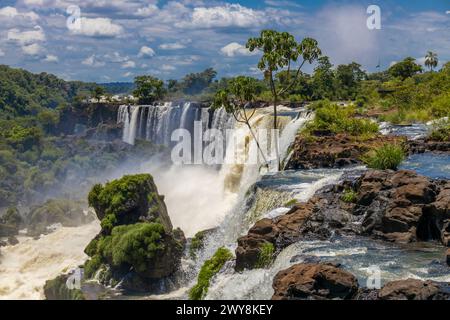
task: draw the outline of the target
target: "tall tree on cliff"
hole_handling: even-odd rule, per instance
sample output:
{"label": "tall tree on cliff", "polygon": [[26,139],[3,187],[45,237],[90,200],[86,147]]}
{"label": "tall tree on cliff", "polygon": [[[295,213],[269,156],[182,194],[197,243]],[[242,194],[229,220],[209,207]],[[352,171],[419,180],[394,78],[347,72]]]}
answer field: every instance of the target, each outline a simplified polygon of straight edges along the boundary
{"label": "tall tree on cliff", "polygon": [[138,100],[140,104],[151,104],[158,100],[163,98],[166,92],[163,81],[157,78],[150,76],[137,76],[135,79],[135,84],[136,88],[133,92],[133,94]]}
{"label": "tall tree on cliff", "polygon": [[[279,98],[295,85],[298,80],[301,69],[307,61],[310,65],[321,55],[321,51],[316,40],[311,38],[304,38],[301,42],[297,42],[292,34],[285,32],[280,32],[273,30],[262,30],[260,37],[250,38],[246,45],[250,52],[257,50],[262,51],[262,56],[258,64],[258,68],[263,71],[265,79],[268,81],[273,99],[274,117],[274,129],[278,128],[277,119],[277,105]],[[277,73],[282,72],[283,70],[287,71],[288,78],[284,82],[277,84],[275,80]],[[277,158],[278,167],[280,170],[280,163],[278,145],[278,139],[276,136],[275,141],[275,150]],[[296,70],[293,76],[291,76],[291,70]]]}
{"label": "tall tree on cliff", "polygon": [[267,160],[250,122],[256,111],[255,107],[249,111],[249,108],[254,101],[258,93],[257,91],[258,84],[256,79],[244,76],[239,76],[229,80],[226,89],[219,90],[215,95],[213,104],[213,108],[217,108],[224,107],[227,113],[231,113],[236,121],[246,125],[255,142],[259,152],[266,166],[268,165]]}

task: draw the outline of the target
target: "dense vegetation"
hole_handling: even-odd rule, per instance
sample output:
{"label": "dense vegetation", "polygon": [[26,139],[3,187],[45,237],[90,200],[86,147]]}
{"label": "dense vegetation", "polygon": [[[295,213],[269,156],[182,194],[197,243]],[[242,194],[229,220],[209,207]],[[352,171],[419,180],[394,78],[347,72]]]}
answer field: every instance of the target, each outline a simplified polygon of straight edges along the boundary
{"label": "dense vegetation", "polygon": [[200,300],[204,298],[207,294],[211,279],[215,275],[221,270],[225,263],[233,258],[233,254],[227,248],[221,247],[216,252],[211,258],[205,261],[199,273],[197,283],[189,292],[189,298],[192,300]]}

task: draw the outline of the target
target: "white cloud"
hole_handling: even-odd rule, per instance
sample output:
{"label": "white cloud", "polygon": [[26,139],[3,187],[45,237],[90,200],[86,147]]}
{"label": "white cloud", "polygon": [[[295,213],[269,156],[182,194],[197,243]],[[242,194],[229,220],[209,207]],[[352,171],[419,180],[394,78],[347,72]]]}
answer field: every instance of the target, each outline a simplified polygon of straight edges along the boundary
{"label": "white cloud", "polygon": [[82,61],[82,64],[85,65],[92,67],[101,67],[105,65],[105,63],[104,62],[99,60],[95,55],[96,54],[93,54]]}
{"label": "white cloud", "polygon": [[33,43],[33,44],[22,46],[22,50],[25,55],[35,56],[40,54],[43,50],[43,48],[37,43]]}
{"label": "white cloud", "polygon": [[50,54],[48,54],[43,60],[44,62],[48,62],[55,63],[59,61],[59,58],[57,56]]}
{"label": "white cloud", "polygon": [[127,72],[123,74],[124,75],[122,76],[127,78],[133,75],[133,73],[131,72]]}
{"label": "white cloud", "polygon": [[1,57],[5,56],[5,52],[1,49],[0,50],[0,57]]}
{"label": "white cloud", "polygon": [[111,19],[107,18],[89,18],[81,17],[80,20],[80,28],[75,28],[71,29],[71,33],[79,35],[94,37],[114,37],[123,34],[124,30],[122,26],[114,23]]}
{"label": "white cloud", "polygon": [[39,19],[39,15],[32,11],[28,12],[19,12],[15,7],[7,6],[6,7],[0,8],[0,18],[16,19],[20,19],[20,18],[24,19],[28,19],[34,21],[38,20]]}
{"label": "white cloud", "polygon": [[44,32],[40,26],[35,26],[34,30],[26,31],[21,31],[18,29],[10,29],[7,34],[7,39],[13,41],[15,41],[22,45],[28,45],[37,42],[46,40],[46,37]]}
{"label": "white cloud", "polygon": [[118,52],[116,51],[111,54],[107,54],[103,57],[107,60],[111,62],[118,63],[126,62],[130,59],[129,58],[128,56],[123,56]]}
{"label": "white cloud", "polygon": [[220,52],[224,55],[228,57],[241,56],[249,56],[257,54],[257,51],[251,52],[244,46],[236,42],[232,42],[225,46],[220,49]]}
{"label": "white cloud", "polygon": [[122,64],[122,68],[134,68],[136,67],[136,63],[134,61],[130,60],[128,61],[127,61]]}
{"label": "white cloud", "polygon": [[159,45],[159,48],[165,50],[176,50],[186,48],[186,46],[184,44],[177,42],[173,43],[166,43]]}
{"label": "white cloud", "polygon": [[177,69],[174,66],[166,64],[164,64],[161,66],[161,70],[166,71],[172,71]]}
{"label": "white cloud", "polygon": [[208,7],[198,7],[193,9],[191,20],[189,23],[182,22],[175,24],[180,27],[185,27],[189,26],[197,28],[226,27],[256,27],[263,24],[267,18],[265,16],[264,11],[258,11],[236,4],[227,4],[224,6]]}
{"label": "white cloud", "polygon": [[138,57],[142,58],[145,57],[153,57],[155,55],[155,51],[151,48],[147,46],[142,46],[138,54]]}
{"label": "white cloud", "polygon": [[146,7],[141,8],[137,9],[136,14],[134,15],[142,17],[147,17],[152,15],[158,12],[158,8],[155,4],[151,4]]}

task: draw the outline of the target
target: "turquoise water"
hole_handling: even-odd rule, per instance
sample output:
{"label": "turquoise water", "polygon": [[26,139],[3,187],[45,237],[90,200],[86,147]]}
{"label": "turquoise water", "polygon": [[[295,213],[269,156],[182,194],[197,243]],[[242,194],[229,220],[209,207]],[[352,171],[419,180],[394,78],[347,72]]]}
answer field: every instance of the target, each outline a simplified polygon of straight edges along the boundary
{"label": "turquoise water", "polygon": [[414,170],[418,173],[425,176],[432,178],[446,179],[450,179],[450,154],[424,153],[422,154],[415,154],[410,156],[401,164],[400,169]]}

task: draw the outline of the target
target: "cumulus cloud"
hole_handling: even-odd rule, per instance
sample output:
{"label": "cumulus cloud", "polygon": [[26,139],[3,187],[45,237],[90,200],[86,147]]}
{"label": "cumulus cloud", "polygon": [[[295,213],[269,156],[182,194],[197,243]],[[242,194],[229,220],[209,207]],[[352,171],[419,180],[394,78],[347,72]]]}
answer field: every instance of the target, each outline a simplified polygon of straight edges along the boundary
{"label": "cumulus cloud", "polygon": [[257,51],[251,52],[244,46],[236,42],[232,42],[225,46],[220,49],[220,52],[224,55],[228,57],[241,56],[249,56],[257,54]]}
{"label": "cumulus cloud", "polygon": [[34,56],[39,55],[42,53],[43,49],[41,45],[37,43],[33,43],[33,44],[22,46],[22,50],[25,55]]}
{"label": "cumulus cloud", "polygon": [[10,29],[7,34],[7,38],[8,40],[17,42],[22,45],[27,45],[41,41],[45,41],[46,37],[44,32],[40,26],[35,26],[34,30],[22,31],[18,29]]}
{"label": "cumulus cloud", "polygon": [[38,20],[39,19],[39,15],[32,11],[28,12],[19,12],[15,7],[7,6],[6,7],[0,8],[0,18],[17,19],[28,19],[34,21]]}
{"label": "cumulus cloud", "polygon": [[158,8],[155,4],[151,4],[147,6],[142,8],[137,9],[135,15],[141,17],[147,17],[152,15],[158,12]]}
{"label": "cumulus cloud", "polygon": [[138,57],[142,58],[145,57],[153,57],[155,55],[155,51],[151,48],[147,46],[142,46],[138,54]]}
{"label": "cumulus cloud", "polygon": [[198,7],[193,10],[190,22],[179,22],[175,25],[182,27],[208,28],[217,27],[256,27],[262,25],[265,20],[265,15],[263,11],[259,11],[236,4],[226,4],[225,6],[207,7]]}
{"label": "cumulus cloud", "polygon": [[102,61],[97,58],[95,54],[93,54],[82,61],[82,64],[87,66],[94,67],[101,67],[105,65],[105,62]]}
{"label": "cumulus cloud", "polygon": [[160,45],[159,46],[160,49],[167,50],[175,50],[182,49],[186,47],[184,44],[177,42],[173,43],[164,43]]}
{"label": "cumulus cloud", "polygon": [[5,52],[1,49],[0,50],[0,57],[1,57],[5,56]]}
{"label": "cumulus cloud", "polygon": [[71,33],[79,35],[94,37],[114,37],[123,34],[124,30],[122,26],[113,22],[110,18],[87,18],[83,17],[79,19],[80,27],[71,29]]}
{"label": "cumulus cloud", "polygon": [[59,58],[55,55],[49,54],[42,60],[45,62],[55,63],[59,61]]}
{"label": "cumulus cloud", "polygon": [[130,60],[128,61],[127,61],[122,64],[122,68],[134,68],[136,67],[136,63],[134,61]]}

